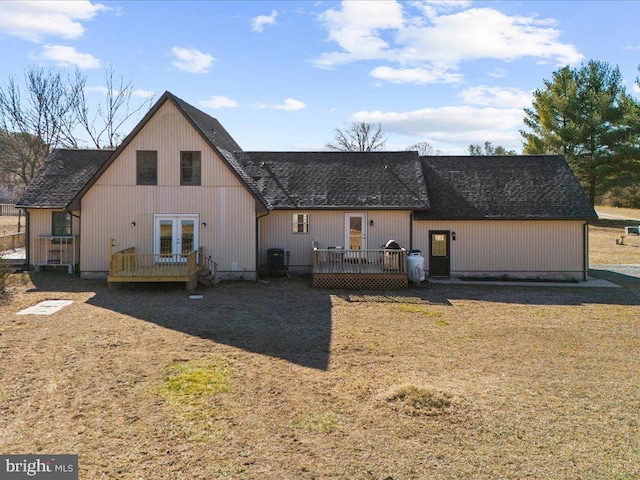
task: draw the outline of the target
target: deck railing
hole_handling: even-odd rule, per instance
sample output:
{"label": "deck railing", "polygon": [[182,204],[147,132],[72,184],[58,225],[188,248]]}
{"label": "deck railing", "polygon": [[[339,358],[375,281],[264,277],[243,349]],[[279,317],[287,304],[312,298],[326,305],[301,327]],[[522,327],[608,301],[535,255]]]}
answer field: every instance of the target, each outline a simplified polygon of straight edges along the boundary
{"label": "deck railing", "polygon": [[313,249],[313,273],[365,274],[407,274],[406,257],[406,250],[371,249],[355,250],[333,249]]}
{"label": "deck railing", "polygon": [[0,236],[0,252],[17,249],[25,246],[25,232],[20,233],[5,235]]}
{"label": "deck railing", "polygon": [[147,254],[135,253],[135,249],[132,247],[112,254],[110,260],[109,275],[120,276],[170,277],[177,277],[190,276],[198,272],[200,268],[198,264],[198,252],[194,251],[187,254]]}

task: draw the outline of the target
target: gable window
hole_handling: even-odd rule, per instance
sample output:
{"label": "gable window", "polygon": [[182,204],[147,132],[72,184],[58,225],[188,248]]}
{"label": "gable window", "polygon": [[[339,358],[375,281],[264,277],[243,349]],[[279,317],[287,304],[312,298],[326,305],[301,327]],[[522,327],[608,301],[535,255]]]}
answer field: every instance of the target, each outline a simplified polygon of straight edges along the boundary
{"label": "gable window", "polygon": [[309,213],[294,213],[292,217],[292,231],[295,235],[295,233],[309,233]]}
{"label": "gable window", "polygon": [[145,151],[141,150],[136,152],[137,181],[137,185],[157,185],[157,151]]}
{"label": "gable window", "polygon": [[201,152],[197,151],[181,151],[180,155],[180,173],[181,185],[201,185]]}
{"label": "gable window", "polygon": [[72,223],[71,214],[67,212],[52,212],[52,236],[71,236],[72,232]]}

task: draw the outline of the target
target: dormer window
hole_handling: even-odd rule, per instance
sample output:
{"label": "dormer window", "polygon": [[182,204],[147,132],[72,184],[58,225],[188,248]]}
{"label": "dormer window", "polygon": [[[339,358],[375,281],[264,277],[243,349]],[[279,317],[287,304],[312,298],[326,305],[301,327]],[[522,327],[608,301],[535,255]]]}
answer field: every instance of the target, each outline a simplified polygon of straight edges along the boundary
{"label": "dormer window", "polygon": [[196,186],[201,185],[201,151],[180,151],[180,185],[194,185]]}

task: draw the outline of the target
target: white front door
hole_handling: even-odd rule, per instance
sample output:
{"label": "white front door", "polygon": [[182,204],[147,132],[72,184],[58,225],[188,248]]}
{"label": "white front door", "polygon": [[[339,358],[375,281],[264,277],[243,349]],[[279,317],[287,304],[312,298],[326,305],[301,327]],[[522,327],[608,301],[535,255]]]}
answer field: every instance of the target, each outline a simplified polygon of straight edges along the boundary
{"label": "white front door", "polygon": [[348,250],[363,250],[367,249],[367,214],[361,213],[356,214],[345,214],[345,248]]}
{"label": "white front door", "polygon": [[[198,248],[198,215],[154,215],[154,254],[163,256],[176,255],[185,255]],[[174,261],[181,258],[177,257]]]}

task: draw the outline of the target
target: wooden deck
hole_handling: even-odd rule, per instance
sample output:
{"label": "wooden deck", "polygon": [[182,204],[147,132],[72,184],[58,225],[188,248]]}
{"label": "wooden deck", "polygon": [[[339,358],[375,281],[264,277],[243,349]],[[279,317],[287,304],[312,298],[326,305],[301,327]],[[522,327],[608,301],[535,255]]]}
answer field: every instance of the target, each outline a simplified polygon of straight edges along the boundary
{"label": "wooden deck", "polygon": [[313,286],[320,288],[386,289],[397,289],[408,288],[408,275],[406,263],[406,250],[387,250],[381,249],[365,250],[313,249]]}
{"label": "wooden deck", "polygon": [[191,291],[196,287],[200,276],[206,277],[209,285],[216,285],[216,270],[217,264],[200,252],[193,251],[186,254],[164,255],[135,253],[134,247],[113,253],[113,239],[110,245],[110,265],[107,280],[110,285],[117,282],[185,282],[187,290]]}

